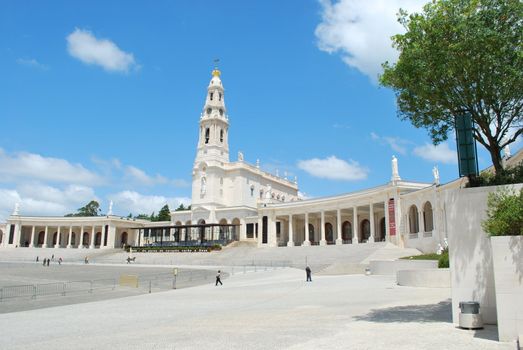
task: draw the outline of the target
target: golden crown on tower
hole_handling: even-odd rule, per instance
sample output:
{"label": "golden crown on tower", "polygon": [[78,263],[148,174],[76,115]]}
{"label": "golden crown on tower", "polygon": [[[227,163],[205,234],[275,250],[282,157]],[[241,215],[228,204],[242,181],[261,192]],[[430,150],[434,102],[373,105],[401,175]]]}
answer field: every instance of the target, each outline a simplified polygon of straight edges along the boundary
{"label": "golden crown on tower", "polygon": [[221,71],[217,68],[215,68],[212,72],[212,76],[216,77],[220,77],[221,73]]}

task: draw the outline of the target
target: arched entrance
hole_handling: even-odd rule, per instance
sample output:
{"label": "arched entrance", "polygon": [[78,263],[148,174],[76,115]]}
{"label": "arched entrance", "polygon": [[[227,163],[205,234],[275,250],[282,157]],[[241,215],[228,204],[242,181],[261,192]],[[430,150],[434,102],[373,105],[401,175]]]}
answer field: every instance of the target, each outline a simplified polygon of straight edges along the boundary
{"label": "arched entrance", "polygon": [[331,223],[325,223],[325,238],[328,243],[333,243],[334,239],[333,238],[333,227]]}
{"label": "arched entrance", "polygon": [[377,239],[377,241],[384,242],[386,237],[386,225],[385,218],[383,218],[380,220],[379,227],[379,233]]}
{"label": "arched entrance", "polygon": [[[199,240],[200,244],[203,244],[205,241],[205,227],[200,227],[198,228]],[[198,220],[198,225],[205,225],[206,223],[207,222],[203,219],[199,219],[201,220]]]}
{"label": "arched entrance", "polygon": [[342,225],[342,239],[344,242],[352,241],[352,226],[350,222],[349,221],[345,221]]}
{"label": "arched entrance", "polygon": [[361,222],[361,230],[360,241],[363,242],[367,242],[370,237],[370,224],[369,220],[365,219]]}
{"label": "arched entrance", "polygon": [[123,232],[121,236],[121,241],[120,239],[121,247],[127,246],[128,244],[128,234],[127,232]]}
{"label": "arched entrance", "polygon": [[433,223],[433,211],[431,203],[428,201],[424,204],[423,208],[424,228],[424,232],[428,233],[433,231],[434,224]]}
{"label": "arched entrance", "polygon": [[83,246],[85,246],[89,245],[89,237],[90,237],[88,232],[84,232],[83,235],[82,242]]}
{"label": "arched entrance", "polygon": [[101,240],[102,236],[101,232],[97,232],[95,236],[95,246],[101,246],[102,238]]}
{"label": "arched entrance", "polygon": [[415,234],[419,232],[419,223],[418,210],[416,206],[417,205],[412,205],[409,210],[409,216],[408,214],[409,224],[409,231],[411,234]]}
{"label": "arched entrance", "polygon": [[233,231],[233,235],[232,239],[234,240],[238,240],[240,231],[240,221],[238,218],[234,218],[232,221],[232,225],[234,225],[232,229]]}
{"label": "arched entrance", "polygon": [[40,233],[39,231],[38,237],[38,241],[37,241],[40,246],[44,244],[45,234],[44,230],[43,232],[42,230]]}
{"label": "arched entrance", "polygon": [[[226,232],[227,234],[228,228],[226,227],[222,227],[220,226],[219,229],[219,238],[220,240],[224,239]],[[227,224],[227,220],[224,218],[222,218],[219,222],[220,225],[228,225]]]}

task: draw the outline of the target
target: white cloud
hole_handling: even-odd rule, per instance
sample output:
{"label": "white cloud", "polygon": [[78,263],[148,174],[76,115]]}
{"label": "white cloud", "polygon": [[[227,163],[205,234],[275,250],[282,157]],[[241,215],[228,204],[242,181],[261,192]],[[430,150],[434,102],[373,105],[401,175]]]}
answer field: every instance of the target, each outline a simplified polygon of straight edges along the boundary
{"label": "white cloud", "polygon": [[428,0],[343,0],[333,3],[329,0],[320,0],[322,7],[322,21],[317,27],[315,32],[320,50],[330,53],[340,53],[344,62],[350,66],[357,69],[375,81],[381,70],[381,64],[386,61],[395,62],[399,53],[392,47],[390,37],[396,34],[404,32],[404,28],[397,22],[397,14],[400,8],[405,9],[410,13],[419,11]]}
{"label": "white cloud", "polygon": [[322,159],[315,158],[307,160],[298,161],[298,167],[311,175],[316,177],[337,180],[344,180],[349,181],[366,179],[368,174],[368,169],[360,166],[358,162],[351,160],[347,161],[339,159],[335,156],[329,156],[328,158]]}
{"label": "white cloud", "polygon": [[122,50],[114,43],[107,39],[97,39],[90,31],[77,28],[67,36],[67,48],[70,55],[78,59],[84,63],[98,65],[108,71],[127,72],[132,68],[139,68],[132,53],[128,53]]}
{"label": "white cloud", "polygon": [[403,139],[399,137],[381,136],[371,131],[370,136],[371,134],[371,139],[378,142],[382,144],[386,144],[390,146],[392,150],[404,155],[407,153],[407,146],[413,142]]}
{"label": "white cloud", "polygon": [[38,183],[24,184],[15,189],[0,189],[0,221],[4,220],[11,214],[16,203],[20,203],[20,213],[23,215],[52,215],[61,216],[71,212],[75,212],[77,208],[84,205],[91,200],[96,199],[93,189],[88,187],[76,185],[70,185],[63,189],[58,188]]}
{"label": "white cloud", "polygon": [[35,59],[31,59],[19,58],[16,60],[17,64],[27,66],[36,68],[44,70],[48,70],[49,68],[48,66],[39,62]]}
{"label": "white cloud", "polygon": [[126,166],[125,168],[124,177],[132,183],[137,184],[148,186],[162,185],[166,184],[171,185],[175,187],[187,187],[191,185],[186,180],[180,179],[169,179],[159,174],[153,176],[148,174],[144,171],[134,166]]}
{"label": "white cloud", "polygon": [[428,161],[439,163],[452,164],[457,164],[457,151],[450,149],[448,142],[443,142],[436,146],[432,144],[428,143],[422,146],[415,147],[413,151],[414,154]]}
{"label": "white cloud", "polygon": [[158,212],[163,205],[168,204],[170,209],[175,209],[181,204],[187,205],[191,203],[191,199],[184,197],[169,197],[150,195],[145,195],[132,191],[127,190],[114,194],[108,196],[113,201],[115,206],[119,212],[126,214],[127,213],[131,213],[135,215],[142,214],[149,214],[153,212],[159,213]]}
{"label": "white cloud", "polygon": [[44,157],[38,154],[23,152],[9,154],[0,148],[0,177],[5,181],[17,181],[22,178],[26,178],[67,183],[90,184],[102,183],[103,179],[97,174],[86,169],[80,164],[73,164],[63,159],[48,157]]}

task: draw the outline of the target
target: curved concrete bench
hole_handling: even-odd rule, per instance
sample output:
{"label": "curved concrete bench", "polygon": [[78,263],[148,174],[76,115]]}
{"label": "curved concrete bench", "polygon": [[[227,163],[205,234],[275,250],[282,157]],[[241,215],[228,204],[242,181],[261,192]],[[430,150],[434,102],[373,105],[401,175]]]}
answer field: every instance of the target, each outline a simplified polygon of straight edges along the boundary
{"label": "curved concrete bench", "polygon": [[435,269],[419,270],[401,270],[397,272],[397,284],[403,286],[419,287],[442,288],[450,288],[450,270],[447,268],[434,270]]}
{"label": "curved concrete bench", "polygon": [[396,275],[397,271],[402,270],[434,269],[438,269],[438,261],[434,260],[406,260],[401,259],[397,260],[380,260],[370,261],[370,268],[371,274],[378,275]]}

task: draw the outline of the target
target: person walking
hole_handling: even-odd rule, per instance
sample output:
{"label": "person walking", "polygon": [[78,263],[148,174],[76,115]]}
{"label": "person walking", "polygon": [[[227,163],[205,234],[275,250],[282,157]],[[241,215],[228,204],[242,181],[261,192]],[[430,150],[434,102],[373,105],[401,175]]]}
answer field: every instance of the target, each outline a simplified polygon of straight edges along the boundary
{"label": "person walking", "polygon": [[61,263],[63,260],[61,256],[58,261],[59,265],[61,265]]}
{"label": "person walking", "polygon": [[36,259],[36,262],[39,262],[39,257],[37,255]]}
{"label": "person walking", "polygon": [[47,259],[47,265],[48,267],[50,263],[50,259]]}
{"label": "person walking", "polygon": [[306,270],[305,268],[306,274],[306,282],[312,282],[311,275],[311,270],[309,266],[306,266]]}
{"label": "person walking", "polygon": [[219,269],[216,276],[216,282],[215,286],[219,285],[218,284],[218,282],[221,286],[222,285],[224,284],[221,282],[221,272]]}
{"label": "person walking", "polygon": [[43,266],[46,266],[46,262],[47,262],[45,257],[43,260]]}

